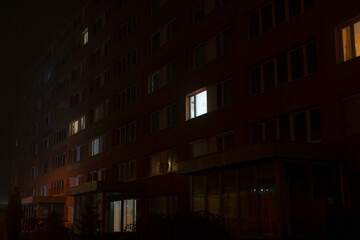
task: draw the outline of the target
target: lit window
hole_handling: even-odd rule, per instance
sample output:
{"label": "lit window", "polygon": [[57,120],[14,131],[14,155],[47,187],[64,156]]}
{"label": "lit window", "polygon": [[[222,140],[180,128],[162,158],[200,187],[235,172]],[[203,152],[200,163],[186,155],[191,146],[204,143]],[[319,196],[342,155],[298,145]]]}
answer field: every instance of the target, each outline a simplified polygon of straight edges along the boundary
{"label": "lit window", "polygon": [[82,33],[82,44],[85,45],[87,44],[89,39],[88,40],[89,35],[88,28],[86,28]]}
{"label": "lit window", "polygon": [[94,156],[99,154],[105,151],[107,147],[107,139],[108,135],[107,134],[96,138],[92,140],[91,145],[91,155]]}
{"label": "lit window", "polygon": [[200,92],[189,96],[189,118],[191,119],[202,115],[207,113],[207,90]]}
{"label": "lit window", "polygon": [[69,128],[70,132],[69,134],[70,136],[75,134],[85,129],[85,116],[86,115],[80,117],[80,118],[75,120],[71,122]]}
{"label": "lit window", "polygon": [[342,28],[341,32],[342,36],[342,43],[343,61],[346,61],[356,57],[360,56],[360,21],[357,22]]}
{"label": "lit window", "polygon": [[171,149],[160,152],[154,153],[150,155],[150,173],[149,171],[150,176],[158,175],[168,173],[174,171],[176,171],[177,153],[177,149],[175,148]]}
{"label": "lit window", "polygon": [[113,232],[131,232],[135,230],[134,225],[136,224],[137,218],[137,200],[135,199],[128,199],[124,200],[119,200],[110,202],[110,231]]}

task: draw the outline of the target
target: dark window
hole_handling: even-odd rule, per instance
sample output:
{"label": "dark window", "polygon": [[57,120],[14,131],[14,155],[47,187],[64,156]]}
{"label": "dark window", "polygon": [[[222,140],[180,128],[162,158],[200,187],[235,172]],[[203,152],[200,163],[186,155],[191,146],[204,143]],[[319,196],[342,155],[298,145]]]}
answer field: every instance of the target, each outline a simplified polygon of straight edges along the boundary
{"label": "dark window", "polygon": [[222,101],[223,97],[222,94],[223,96],[222,89],[222,85],[220,84],[218,85],[217,86],[217,106],[218,108],[222,107]]}
{"label": "dark window", "polygon": [[294,114],[293,118],[294,126],[294,140],[297,141],[307,141],[307,137],[306,118],[306,112],[300,112],[302,113]]}
{"label": "dark window", "polygon": [[263,66],[264,86],[264,90],[267,90],[275,87],[275,76],[274,65],[274,61],[270,61],[270,62],[264,64]]}
{"label": "dark window", "polygon": [[256,67],[258,68],[252,70],[251,73],[251,94],[254,95],[255,95],[261,92],[261,74],[260,67]]}
{"label": "dark window", "polygon": [[151,47],[152,51],[154,51],[160,47],[160,33],[155,34],[152,38],[152,41],[151,42],[152,46]]}
{"label": "dark window", "polygon": [[288,82],[288,69],[287,58],[287,54],[285,53],[283,53],[276,58],[277,62],[277,81],[278,85],[284,84],[284,83]]}
{"label": "dark window", "polygon": [[285,21],[286,17],[285,5],[285,1],[283,0],[276,0],[274,1],[275,13],[275,24],[277,25]]}
{"label": "dark window", "polygon": [[251,39],[259,35],[260,31],[259,22],[259,13],[257,12],[253,14],[249,17],[249,33],[250,39]]}
{"label": "dark window", "polygon": [[229,105],[232,103],[232,80],[228,80],[230,81],[227,81],[217,85],[217,106],[218,108]]}
{"label": "dark window", "polygon": [[289,12],[289,16],[290,18],[295,16],[301,13],[301,0],[288,0]]}
{"label": "dark window", "polygon": [[231,134],[224,136],[224,150],[232,149],[234,146],[234,134]]}
{"label": "dark window", "polygon": [[175,104],[173,105],[168,107],[167,110],[167,126],[169,127],[175,125],[177,123],[178,115],[177,104]]}
{"label": "dark window", "polygon": [[194,49],[193,53],[193,57],[192,62],[193,60],[193,65],[192,69],[199,67],[205,64],[205,44],[202,44],[202,45]]}
{"label": "dark window", "polygon": [[320,113],[320,109],[318,108],[316,109],[310,110],[310,123],[311,135],[311,139],[312,141],[321,140],[322,136],[321,131],[321,126]]}
{"label": "dark window", "polygon": [[202,0],[198,1],[198,2],[194,4],[193,11],[193,21],[195,22],[204,17],[205,15],[205,0]]}
{"label": "dark window", "polygon": [[262,32],[263,32],[270,30],[273,26],[273,22],[272,24],[273,19],[272,12],[272,4],[271,4],[263,8],[262,9],[261,13],[262,21]]}
{"label": "dark window", "polygon": [[231,49],[231,29],[229,29],[225,30],[222,34],[222,54],[224,54],[230,51]]}
{"label": "dark window", "polygon": [[314,7],[314,0],[304,0],[304,9],[306,10],[312,7],[313,5]]}
{"label": "dark window", "polygon": [[304,76],[304,61],[303,52],[303,48],[300,48],[292,52],[291,53],[291,72],[292,80],[294,80],[300,78]]}
{"label": "dark window", "polygon": [[273,141],[277,139],[276,134],[276,120],[273,120],[265,123],[266,140],[267,141]]}
{"label": "dark window", "polygon": [[307,64],[307,74],[309,74],[313,73],[317,71],[317,62],[316,51],[316,47],[315,43],[312,43],[306,46]]}
{"label": "dark window", "polygon": [[262,124],[257,124],[252,127],[252,137],[253,143],[259,143],[263,141]]}
{"label": "dark window", "polygon": [[289,115],[284,115],[279,117],[279,126],[280,140],[287,141],[291,140],[290,139],[290,122]]}
{"label": "dark window", "polygon": [[173,81],[177,79],[177,61],[173,61],[173,62],[167,65],[167,82],[169,82]]}
{"label": "dark window", "polygon": [[151,116],[151,132],[155,132],[159,130],[160,128],[160,112],[155,112],[157,113],[153,113]]}
{"label": "dark window", "polygon": [[232,102],[232,97],[233,99],[232,92],[232,80],[224,82],[223,87],[224,94],[223,98],[224,102],[223,105],[226,106],[231,104]]}

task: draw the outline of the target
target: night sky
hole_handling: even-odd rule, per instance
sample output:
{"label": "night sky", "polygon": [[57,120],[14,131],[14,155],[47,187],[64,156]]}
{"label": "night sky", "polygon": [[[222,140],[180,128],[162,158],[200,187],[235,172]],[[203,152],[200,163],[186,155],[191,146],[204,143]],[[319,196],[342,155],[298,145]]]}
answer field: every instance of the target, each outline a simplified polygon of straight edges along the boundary
{"label": "night sky", "polygon": [[13,86],[15,82],[28,71],[40,57],[40,53],[49,46],[49,45],[62,30],[60,27],[66,20],[69,16],[71,11],[79,0],[0,0],[0,81],[1,82],[0,89],[0,156],[0,204],[7,201],[9,188],[11,151],[9,151],[14,145],[11,135],[11,131],[14,111],[13,103],[15,103],[14,95],[17,91]]}

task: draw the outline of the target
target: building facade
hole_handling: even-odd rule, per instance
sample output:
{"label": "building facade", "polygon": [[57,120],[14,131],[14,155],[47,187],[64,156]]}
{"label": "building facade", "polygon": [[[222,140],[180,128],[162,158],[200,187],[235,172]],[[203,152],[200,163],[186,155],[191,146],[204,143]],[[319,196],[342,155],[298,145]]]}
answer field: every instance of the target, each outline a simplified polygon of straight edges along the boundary
{"label": "building facade", "polygon": [[18,82],[16,129],[14,148],[15,154],[12,183],[20,188],[24,213],[23,229],[30,232],[33,228],[32,219],[42,219],[54,211],[62,215],[71,229],[81,217],[88,198],[95,203],[105,232],[131,232],[137,221],[150,215],[207,211],[219,216],[233,235],[240,238],[271,239],[314,237],[328,236],[334,221],[343,214],[358,213],[360,193],[357,189],[359,165],[359,128],[360,85],[356,79],[360,74],[358,70],[360,35],[360,2],[347,0],[340,3],[322,0],[258,0],[254,1],[228,0],[92,0],[83,1],[70,19],[64,19],[64,27],[52,44],[42,52],[37,64],[31,67],[28,75]]}

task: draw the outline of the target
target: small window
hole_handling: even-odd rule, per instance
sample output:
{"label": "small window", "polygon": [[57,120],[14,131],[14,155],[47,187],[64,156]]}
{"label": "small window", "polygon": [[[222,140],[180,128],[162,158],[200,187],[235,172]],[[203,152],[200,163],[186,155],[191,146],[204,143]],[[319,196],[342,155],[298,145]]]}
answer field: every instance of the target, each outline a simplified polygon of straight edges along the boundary
{"label": "small window", "polygon": [[250,74],[251,84],[251,95],[255,95],[259,93],[261,93],[262,89],[261,88],[261,71],[260,67],[256,67],[258,68],[252,69]]}
{"label": "small window", "polygon": [[264,81],[264,90],[267,90],[275,87],[275,72],[274,61],[272,61],[265,63],[263,66],[263,71],[264,77],[263,75]]}
{"label": "small window", "polygon": [[305,72],[304,67],[304,58],[303,49],[301,48],[298,49],[290,53],[291,65],[291,74],[292,80],[294,80],[303,77]]}
{"label": "small window", "polygon": [[89,39],[89,35],[88,28],[86,28],[82,33],[82,45],[86,45],[87,44]]}
{"label": "small window", "polygon": [[310,129],[311,141],[317,141],[321,140],[322,136],[321,129],[320,110],[319,108],[315,108],[317,109],[310,110]]}
{"label": "small window", "polygon": [[231,79],[217,85],[217,107],[219,108],[230,105],[232,102],[233,95],[232,92],[233,90],[232,85],[232,81]]}
{"label": "small window", "polygon": [[360,56],[360,27],[360,21],[354,23],[342,28],[341,32],[342,36],[342,45],[343,61],[346,61],[356,57]]}
{"label": "small window", "polygon": [[205,90],[198,93],[191,95],[188,96],[189,104],[188,108],[189,110],[189,118],[191,119],[202,115],[207,113],[207,91]]}
{"label": "small window", "polygon": [[261,143],[263,140],[263,124],[257,124],[253,126],[252,127],[252,142],[256,144],[257,143]]}
{"label": "small window", "polygon": [[197,1],[194,5],[192,9],[193,18],[193,22],[195,22],[204,17],[205,15],[205,0],[201,0]]}
{"label": "small window", "polygon": [[301,1],[303,0],[288,0],[289,16],[291,18],[301,13]]}
{"label": "small window", "polygon": [[105,151],[106,151],[107,147],[108,137],[108,135],[104,135],[93,139],[91,142],[91,156],[94,156],[99,154]]}
{"label": "small window", "polygon": [[259,35],[260,33],[260,28],[259,13],[257,12],[253,14],[249,17],[249,33],[250,39],[251,39]]}
{"label": "small window", "polygon": [[261,24],[262,28],[262,32],[265,32],[273,28],[273,15],[272,4],[270,4],[263,8],[262,7],[261,14],[261,20],[262,18]]}
{"label": "small window", "polygon": [[307,136],[306,117],[306,112],[302,112],[300,113],[294,114],[293,118],[294,134],[294,141],[300,141],[304,142],[307,141]]}
{"label": "small window", "polygon": [[206,52],[205,43],[202,44],[194,49],[191,53],[191,69],[194,69],[203,66],[206,62]]}

